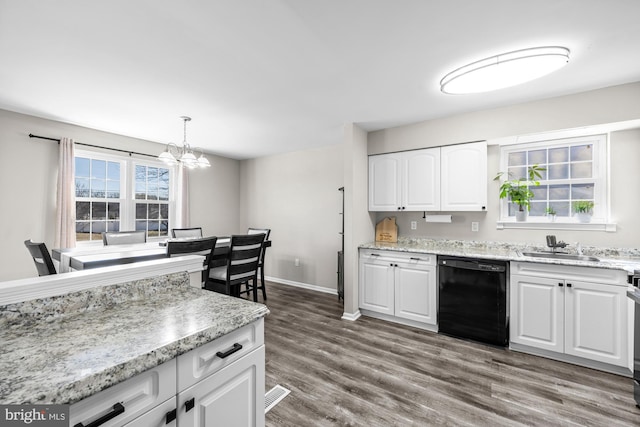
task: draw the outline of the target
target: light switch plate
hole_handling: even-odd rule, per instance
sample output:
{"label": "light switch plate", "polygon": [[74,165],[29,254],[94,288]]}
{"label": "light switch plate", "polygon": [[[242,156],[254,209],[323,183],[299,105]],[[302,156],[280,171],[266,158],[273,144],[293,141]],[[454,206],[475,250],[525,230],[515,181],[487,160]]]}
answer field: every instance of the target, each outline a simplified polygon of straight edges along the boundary
{"label": "light switch plate", "polygon": [[478,232],[479,230],[479,222],[471,222],[471,231],[474,232]]}
{"label": "light switch plate", "polygon": [[411,221],[411,228],[412,230],[416,230],[417,228],[417,221]]}

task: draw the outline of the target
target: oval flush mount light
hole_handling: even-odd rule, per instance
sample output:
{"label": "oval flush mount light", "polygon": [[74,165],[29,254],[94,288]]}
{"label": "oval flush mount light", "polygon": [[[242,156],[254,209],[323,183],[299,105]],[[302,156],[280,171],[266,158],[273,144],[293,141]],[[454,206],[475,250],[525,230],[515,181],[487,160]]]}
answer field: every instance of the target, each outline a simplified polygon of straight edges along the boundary
{"label": "oval flush mount light", "polygon": [[457,69],[448,74],[440,81],[441,91],[447,94],[464,94],[486,92],[516,85],[539,78],[560,68],[568,63],[570,50],[564,47],[551,46],[549,47],[539,47],[513,51],[477,61]]}

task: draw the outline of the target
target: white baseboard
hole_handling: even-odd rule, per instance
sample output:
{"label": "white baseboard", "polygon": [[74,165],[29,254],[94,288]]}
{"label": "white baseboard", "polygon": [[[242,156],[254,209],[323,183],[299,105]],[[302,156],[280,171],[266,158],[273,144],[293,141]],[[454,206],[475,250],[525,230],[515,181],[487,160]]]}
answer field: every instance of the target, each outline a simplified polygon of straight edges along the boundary
{"label": "white baseboard", "polygon": [[308,284],[274,277],[265,276],[265,280],[282,284],[290,286],[302,288],[319,292],[331,294],[337,296],[337,290],[315,285]]}
{"label": "white baseboard", "polygon": [[359,310],[354,313],[350,313],[344,312],[341,318],[342,320],[355,321],[361,317],[361,313]]}

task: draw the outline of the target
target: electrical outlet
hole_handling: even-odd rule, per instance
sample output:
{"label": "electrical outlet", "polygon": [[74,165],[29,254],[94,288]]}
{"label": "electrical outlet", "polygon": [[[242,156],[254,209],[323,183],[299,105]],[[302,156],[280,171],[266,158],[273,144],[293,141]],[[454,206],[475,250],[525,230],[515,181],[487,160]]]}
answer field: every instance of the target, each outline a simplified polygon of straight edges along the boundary
{"label": "electrical outlet", "polygon": [[300,264],[299,258],[295,258],[294,264],[297,268],[298,266],[299,268]]}
{"label": "electrical outlet", "polygon": [[411,230],[416,230],[417,228],[417,221],[411,221]]}
{"label": "electrical outlet", "polygon": [[471,222],[471,231],[474,232],[478,232],[479,230],[479,222]]}

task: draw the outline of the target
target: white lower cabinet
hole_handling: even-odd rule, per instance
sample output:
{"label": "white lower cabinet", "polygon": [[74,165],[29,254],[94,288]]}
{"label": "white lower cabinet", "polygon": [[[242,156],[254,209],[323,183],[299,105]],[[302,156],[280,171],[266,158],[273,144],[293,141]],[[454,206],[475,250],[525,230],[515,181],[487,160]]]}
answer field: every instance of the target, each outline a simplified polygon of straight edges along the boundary
{"label": "white lower cabinet", "polygon": [[511,262],[510,343],[626,368],[630,368],[631,361],[629,339],[632,313],[626,294],[626,272],[615,270]]}
{"label": "white lower cabinet", "polygon": [[215,340],[122,382],[70,406],[70,426],[99,425],[103,427],[158,427],[162,426],[177,427],[194,426],[263,427],[265,423],[264,401],[265,386],[264,318],[222,336]]}
{"label": "white lower cabinet", "polygon": [[198,426],[253,427],[264,426],[265,354],[264,345],[216,373],[199,382],[178,395],[178,408],[180,408],[178,415],[180,427],[189,426]]}
{"label": "white lower cabinet", "polygon": [[427,254],[410,254],[388,251],[371,251],[367,250],[360,253],[359,300],[360,309],[364,314],[373,315],[379,314],[390,320],[396,320],[433,330],[437,324],[437,313],[436,256]]}

